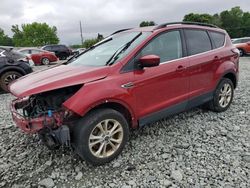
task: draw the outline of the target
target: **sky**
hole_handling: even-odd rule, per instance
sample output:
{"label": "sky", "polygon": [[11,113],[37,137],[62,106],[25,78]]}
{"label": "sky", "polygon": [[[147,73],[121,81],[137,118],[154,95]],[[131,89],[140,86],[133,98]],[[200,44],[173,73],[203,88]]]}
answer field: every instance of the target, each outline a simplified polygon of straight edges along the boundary
{"label": "sky", "polygon": [[98,32],[105,36],[117,30],[125,28],[138,27],[141,21],[147,20],[154,21],[158,24],[166,22],[180,21],[183,19],[184,15],[192,12],[197,13],[207,13],[212,14],[219,13],[224,10],[231,9],[232,7],[239,6],[245,11],[250,11],[250,5],[249,0],[1,0],[0,5],[0,27],[4,30],[7,35],[12,36],[11,26],[16,24],[20,25],[24,23],[41,22],[45,22],[51,26],[56,26],[58,35],[60,40],[60,43],[69,45],[81,43],[79,24],[80,20],[82,22],[83,30],[83,36],[84,40],[90,38],[96,37]]}

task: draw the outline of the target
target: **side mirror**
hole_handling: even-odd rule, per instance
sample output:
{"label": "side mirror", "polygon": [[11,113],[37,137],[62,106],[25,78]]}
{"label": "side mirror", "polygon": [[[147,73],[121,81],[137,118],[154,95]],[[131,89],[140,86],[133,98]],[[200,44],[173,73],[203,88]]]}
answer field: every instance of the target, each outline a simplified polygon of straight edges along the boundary
{"label": "side mirror", "polygon": [[151,67],[158,66],[160,63],[160,57],[156,55],[147,55],[142,57],[139,59],[140,66],[143,68],[144,67]]}
{"label": "side mirror", "polygon": [[250,41],[248,41],[247,44],[250,45]]}

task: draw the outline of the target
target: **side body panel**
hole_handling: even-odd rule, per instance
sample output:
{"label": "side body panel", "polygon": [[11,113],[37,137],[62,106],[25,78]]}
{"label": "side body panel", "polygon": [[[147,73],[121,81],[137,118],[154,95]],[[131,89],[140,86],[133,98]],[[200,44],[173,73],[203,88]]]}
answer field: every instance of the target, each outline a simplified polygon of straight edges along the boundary
{"label": "side body panel", "polygon": [[[139,117],[143,117],[147,115],[168,107],[188,99],[188,94],[189,80],[188,76],[186,67],[188,66],[188,61],[182,59],[180,60],[175,60],[171,62],[161,64],[157,67],[147,68],[141,71],[135,71],[135,76],[136,80],[134,84],[134,91],[136,99],[136,111]],[[180,70],[177,68],[182,66],[184,68]],[[185,104],[183,104],[183,109],[185,109]]]}
{"label": "side body panel", "polygon": [[132,88],[126,88],[122,87],[123,85],[134,81],[134,73],[132,72],[126,73],[121,76],[118,71],[118,74],[114,74],[107,77],[103,79],[85,84],[81,89],[70,98],[62,105],[69,109],[82,116],[83,116],[89,111],[99,105],[107,103],[117,103],[125,107],[130,113],[132,117],[133,126],[135,127],[137,125],[137,121],[138,117],[134,109],[136,109],[134,93]]}
{"label": "side body panel", "polygon": [[[208,101],[213,98],[213,92],[222,77],[227,73],[232,73],[237,76],[238,72],[237,64],[239,56],[232,52],[233,47],[228,36],[227,37],[225,47],[194,56],[186,57],[155,67],[147,68],[143,70],[137,70],[125,72],[120,72],[123,65],[130,61],[144,45],[161,31],[158,31],[153,34],[132,52],[121,61],[120,65],[114,65],[110,74],[107,78],[87,84],[73,96],[63,104],[64,106],[82,116],[86,114],[90,110],[100,104],[111,102],[116,102],[123,105],[131,112],[133,120],[133,126],[137,126],[137,121],[141,125],[157,120],[165,116],[180,112],[186,109],[194,107]],[[125,88],[121,87],[123,84],[132,83],[132,88]],[[187,68],[178,72],[177,69],[181,65]]]}

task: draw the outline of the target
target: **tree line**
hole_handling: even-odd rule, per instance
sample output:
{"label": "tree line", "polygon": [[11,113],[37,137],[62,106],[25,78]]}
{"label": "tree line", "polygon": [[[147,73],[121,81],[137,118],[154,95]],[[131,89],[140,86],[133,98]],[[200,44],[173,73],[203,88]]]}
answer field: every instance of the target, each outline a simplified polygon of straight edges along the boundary
{"label": "tree line", "polygon": [[[13,37],[8,37],[0,27],[0,46],[21,46],[25,47],[34,46],[43,46],[49,44],[59,44],[59,38],[57,35],[57,28],[54,26],[50,26],[46,23],[39,23],[35,22],[30,24],[22,24],[21,26],[17,25],[12,25],[11,30],[13,33]],[[204,14],[190,13],[184,16],[183,21],[188,21],[206,23],[213,24],[226,30],[232,38],[237,38],[241,37],[250,36],[250,12],[244,12],[239,6],[231,8],[230,10],[225,10],[220,13],[214,14],[213,15],[205,13]],[[99,34],[96,38],[88,39],[84,41],[83,45],[72,45],[72,47],[82,47],[87,48],[93,45],[103,39],[103,35]],[[142,21],[139,25],[140,27],[151,26],[157,25],[154,21]]]}
{"label": "tree line", "polygon": [[226,30],[230,36],[232,38],[249,37],[250,35],[250,12],[244,12],[241,8],[237,6],[238,7],[234,7],[230,10],[226,10],[221,12],[222,13],[212,15],[208,14],[198,14],[192,13],[185,15],[183,21],[189,21],[206,23],[213,24],[217,26]]}
{"label": "tree line", "polygon": [[50,27],[49,25],[45,23],[40,23],[34,22],[30,24],[22,24],[20,28],[19,25],[12,25],[11,30],[13,33],[13,37],[11,38],[5,34],[3,30],[0,27],[0,45],[7,46],[14,46],[18,47],[23,46],[23,47],[38,46],[42,46],[48,44],[57,44],[59,43],[59,39],[57,35],[57,28],[54,26]]}

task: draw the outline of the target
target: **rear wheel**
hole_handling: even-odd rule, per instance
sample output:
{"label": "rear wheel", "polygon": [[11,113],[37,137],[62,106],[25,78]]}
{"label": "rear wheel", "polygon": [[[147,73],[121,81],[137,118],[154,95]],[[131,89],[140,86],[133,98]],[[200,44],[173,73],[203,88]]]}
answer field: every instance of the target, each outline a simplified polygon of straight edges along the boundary
{"label": "rear wheel", "polygon": [[59,58],[61,60],[66,60],[67,59],[67,55],[65,54],[61,54]]}
{"label": "rear wheel", "polygon": [[112,109],[99,109],[94,111],[93,111],[78,121],[76,126],[74,128],[72,137],[73,141],[76,151],[85,161],[94,165],[101,165],[111,161],[119,155],[124,147],[128,139],[129,133],[129,128],[128,124],[126,120],[122,114]]}
{"label": "rear wheel", "polygon": [[11,71],[4,73],[0,78],[0,85],[3,90],[7,92],[8,92],[8,85],[13,81],[21,77],[22,75],[19,73],[15,71]]}
{"label": "rear wheel", "polygon": [[214,93],[213,100],[210,101],[208,105],[210,110],[217,112],[222,112],[227,110],[231,104],[232,100],[233,100],[234,92],[234,86],[231,80],[227,78],[223,78],[218,85]]}
{"label": "rear wheel", "polygon": [[45,57],[41,59],[41,63],[44,65],[49,65],[50,64],[50,60],[47,58]]}

